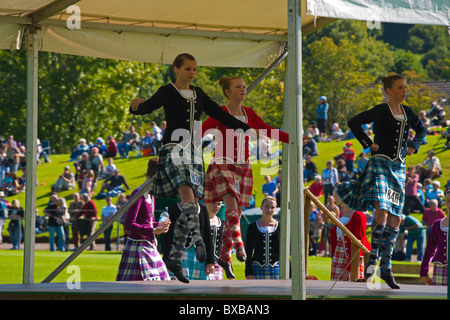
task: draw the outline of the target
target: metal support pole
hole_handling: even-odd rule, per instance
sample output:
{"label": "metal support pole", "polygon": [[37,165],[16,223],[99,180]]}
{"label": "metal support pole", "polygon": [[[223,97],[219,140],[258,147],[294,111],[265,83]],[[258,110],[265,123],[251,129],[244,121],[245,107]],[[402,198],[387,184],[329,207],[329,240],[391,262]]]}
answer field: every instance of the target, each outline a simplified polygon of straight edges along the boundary
{"label": "metal support pole", "polygon": [[290,147],[289,156],[290,192],[289,197],[290,201],[291,223],[292,287],[292,300],[306,300],[304,241],[304,208],[303,204],[304,192],[303,180],[302,137],[303,130],[302,125],[302,67],[301,44],[301,0],[288,0],[288,43],[289,59],[288,63],[289,67],[288,80],[286,87],[287,93],[287,104],[292,111],[289,114],[288,131],[290,136],[289,149]]}
{"label": "metal support pole", "polygon": [[27,185],[26,189],[25,208],[24,254],[23,273],[23,283],[30,284],[34,282],[35,228],[36,206],[37,159],[37,125],[38,103],[38,47],[37,28],[33,27],[27,27],[26,49],[27,51],[27,104],[26,129],[26,161],[27,165],[26,176]]}
{"label": "metal support pole", "polygon": [[[290,182],[289,157],[289,152],[290,146],[282,143],[282,171],[281,194],[280,217],[281,234],[280,245],[280,279],[289,279],[290,275],[290,241],[291,237],[290,230],[290,205],[289,198],[290,190],[289,186]],[[283,121],[284,129],[286,129],[286,125],[289,120],[289,116],[286,91],[284,92],[283,115]],[[288,59],[286,59],[285,68],[285,83],[287,83],[288,75]]]}
{"label": "metal support pole", "polygon": [[284,51],[275,61],[258,76],[247,88],[247,94],[251,92],[260,82],[264,80],[265,77],[273,70],[278,67],[283,60],[288,56],[288,52]]}
{"label": "metal support pole", "polygon": [[62,263],[46,278],[41,283],[48,283],[51,281],[73,261],[77,257],[86,249],[90,246],[90,244],[94,241],[109,227],[119,218],[145,193],[150,189],[150,185],[153,178],[149,180],[146,180],[136,193],[128,200],[126,204],[121,207],[115,214],[108,219],[90,236]]}

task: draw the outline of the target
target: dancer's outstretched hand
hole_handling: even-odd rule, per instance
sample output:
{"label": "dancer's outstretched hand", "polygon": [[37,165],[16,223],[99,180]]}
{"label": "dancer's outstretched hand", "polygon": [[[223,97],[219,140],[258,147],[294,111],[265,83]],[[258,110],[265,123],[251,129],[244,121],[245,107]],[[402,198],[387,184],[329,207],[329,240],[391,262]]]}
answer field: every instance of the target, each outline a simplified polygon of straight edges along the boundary
{"label": "dancer's outstretched hand", "polygon": [[407,150],[407,156],[411,156],[416,150],[416,149],[412,147],[408,147]]}
{"label": "dancer's outstretched hand", "polygon": [[373,143],[370,147],[371,150],[376,152],[377,151],[379,150],[379,145],[377,143]]}
{"label": "dancer's outstretched hand", "polygon": [[136,98],[131,100],[131,107],[133,111],[136,111],[139,105],[144,102],[144,99],[140,98]]}

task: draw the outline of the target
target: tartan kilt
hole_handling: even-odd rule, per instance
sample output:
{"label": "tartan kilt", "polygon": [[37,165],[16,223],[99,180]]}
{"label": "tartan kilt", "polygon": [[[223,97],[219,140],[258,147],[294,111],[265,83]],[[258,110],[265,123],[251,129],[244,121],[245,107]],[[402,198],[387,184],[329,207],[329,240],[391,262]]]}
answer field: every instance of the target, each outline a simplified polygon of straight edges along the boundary
{"label": "tartan kilt", "polygon": [[447,286],[448,282],[448,270],[447,266],[435,263],[433,267],[432,285],[439,286]]}
{"label": "tartan kilt", "polygon": [[227,193],[231,193],[242,207],[249,207],[251,199],[253,187],[253,177],[251,164],[223,164],[211,163],[208,168],[205,178],[205,188],[204,203],[210,203],[223,201],[223,196]]}
{"label": "tartan kilt", "polygon": [[165,264],[155,245],[145,241],[135,241],[128,239],[126,246],[125,246],[119,266],[116,281],[140,281],[142,280],[149,281],[170,280],[169,274]]}
{"label": "tartan kilt", "polygon": [[183,153],[177,153],[178,149],[173,150],[180,147],[177,145],[166,145],[160,150],[158,166],[156,175],[151,184],[150,193],[157,198],[178,198],[178,190],[181,186],[186,185],[190,186],[194,190],[194,195],[202,199],[204,195],[204,173],[203,156],[201,151],[196,153],[193,147],[183,150]]}
{"label": "tartan kilt", "polygon": [[[200,262],[196,259],[195,246],[191,246],[184,249],[181,261],[182,270],[184,276],[190,280],[207,280],[206,269],[206,262]],[[176,279],[175,275],[169,271],[170,276],[173,280],[177,280]]]}
{"label": "tartan kilt", "polygon": [[[350,281],[351,277],[351,266],[349,263],[351,257],[347,257],[344,242],[340,237],[337,242],[333,257],[332,256],[331,273],[330,281]],[[360,268],[359,277],[360,279],[364,278],[364,274],[363,261],[362,257],[359,257],[360,261]]]}
{"label": "tartan kilt", "polygon": [[405,198],[405,192],[404,190],[406,178],[405,164],[399,160],[391,161],[383,157],[371,157],[367,163],[364,171],[358,180],[353,180],[342,183],[336,184],[336,194],[339,195],[343,202],[353,210],[366,211],[374,211],[375,209],[373,202],[378,201],[381,209],[386,210],[393,215],[400,216],[402,215]]}
{"label": "tartan kilt", "polygon": [[254,279],[279,279],[280,270],[279,269],[279,262],[276,262],[273,266],[269,264],[266,264],[262,266],[259,262],[253,260],[252,264],[252,268]]}
{"label": "tartan kilt", "polygon": [[214,264],[214,273],[207,275],[208,280],[223,280],[223,269],[216,261]]}

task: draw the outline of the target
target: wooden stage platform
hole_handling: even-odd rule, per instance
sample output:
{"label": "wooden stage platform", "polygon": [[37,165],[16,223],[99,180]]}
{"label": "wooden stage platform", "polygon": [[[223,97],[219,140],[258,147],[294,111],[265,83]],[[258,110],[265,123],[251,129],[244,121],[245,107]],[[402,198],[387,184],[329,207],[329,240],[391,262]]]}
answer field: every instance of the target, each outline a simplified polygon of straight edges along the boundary
{"label": "wooden stage platform", "polygon": [[[137,300],[141,299],[156,300],[291,300],[291,280],[265,280],[203,281],[199,280],[186,284],[176,281],[152,282],[82,282],[79,289],[69,289],[66,283],[22,284],[8,284],[0,285],[0,300],[105,300]],[[447,300],[447,287],[402,284],[400,290],[392,290],[383,283],[374,284],[372,289],[368,288],[367,283],[353,282],[337,282],[329,293],[334,283],[330,281],[308,280],[306,286],[307,300],[323,300],[326,295],[326,300],[344,299],[349,300],[396,300],[413,300],[417,299],[440,300]]]}

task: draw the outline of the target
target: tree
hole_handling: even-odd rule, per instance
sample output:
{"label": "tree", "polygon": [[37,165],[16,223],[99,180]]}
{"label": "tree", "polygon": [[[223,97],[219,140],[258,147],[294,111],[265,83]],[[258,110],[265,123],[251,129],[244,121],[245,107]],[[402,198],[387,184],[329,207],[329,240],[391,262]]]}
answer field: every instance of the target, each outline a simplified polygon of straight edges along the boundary
{"label": "tree", "polygon": [[312,120],[316,118],[315,110],[317,105],[317,98],[323,95],[327,96],[330,105],[328,116],[330,127],[333,122],[338,122],[342,127],[346,127],[347,120],[357,113],[380,101],[379,86],[370,86],[375,80],[374,76],[365,71],[370,63],[361,59],[364,53],[363,47],[346,39],[340,40],[339,44],[335,44],[331,38],[325,37],[309,45],[311,56],[304,64],[303,82],[303,105],[305,118]]}
{"label": "tree", "polygon": [[[106,139],[109,134],[121,139],[123,129],[127,129],[130,124],[136,125],[138,130],[143,127],[145,121],[150,122],[149,117],[134,117],[128,113],[129,102],[132,98],[144,93],[149,94],[153,93],[163,82],[161,69],[165,71],[164,66],[126,61],[110,60],[43,52],[39,52],[38,130],[38,138],[45,140],[49,140],[53,149],[57,152],[69,152],[80,138],[85,138],[89,141],[95,141],[98,136]],[[24,141],[26,133],[26,75],[25,71],[26,61],[24,51],[15,52],[12,58],[7,51],[0,51],[0,62],[2,66],[2,71],[0,75],[0,109],[2,134],[6,135],[13,134],[19,141]],[[157,113],[152,117],[157,118]]]}
{"label": "tree", "polygon": [[426,85],[419,81],[420,77],[416,72],[412,71],[408,71],[403,73],[407,83],[407,93],[406,104],[411,107],[416,114],[423,110],[428,110],[431,106],[431,102],[439,100],[439,95]]}

